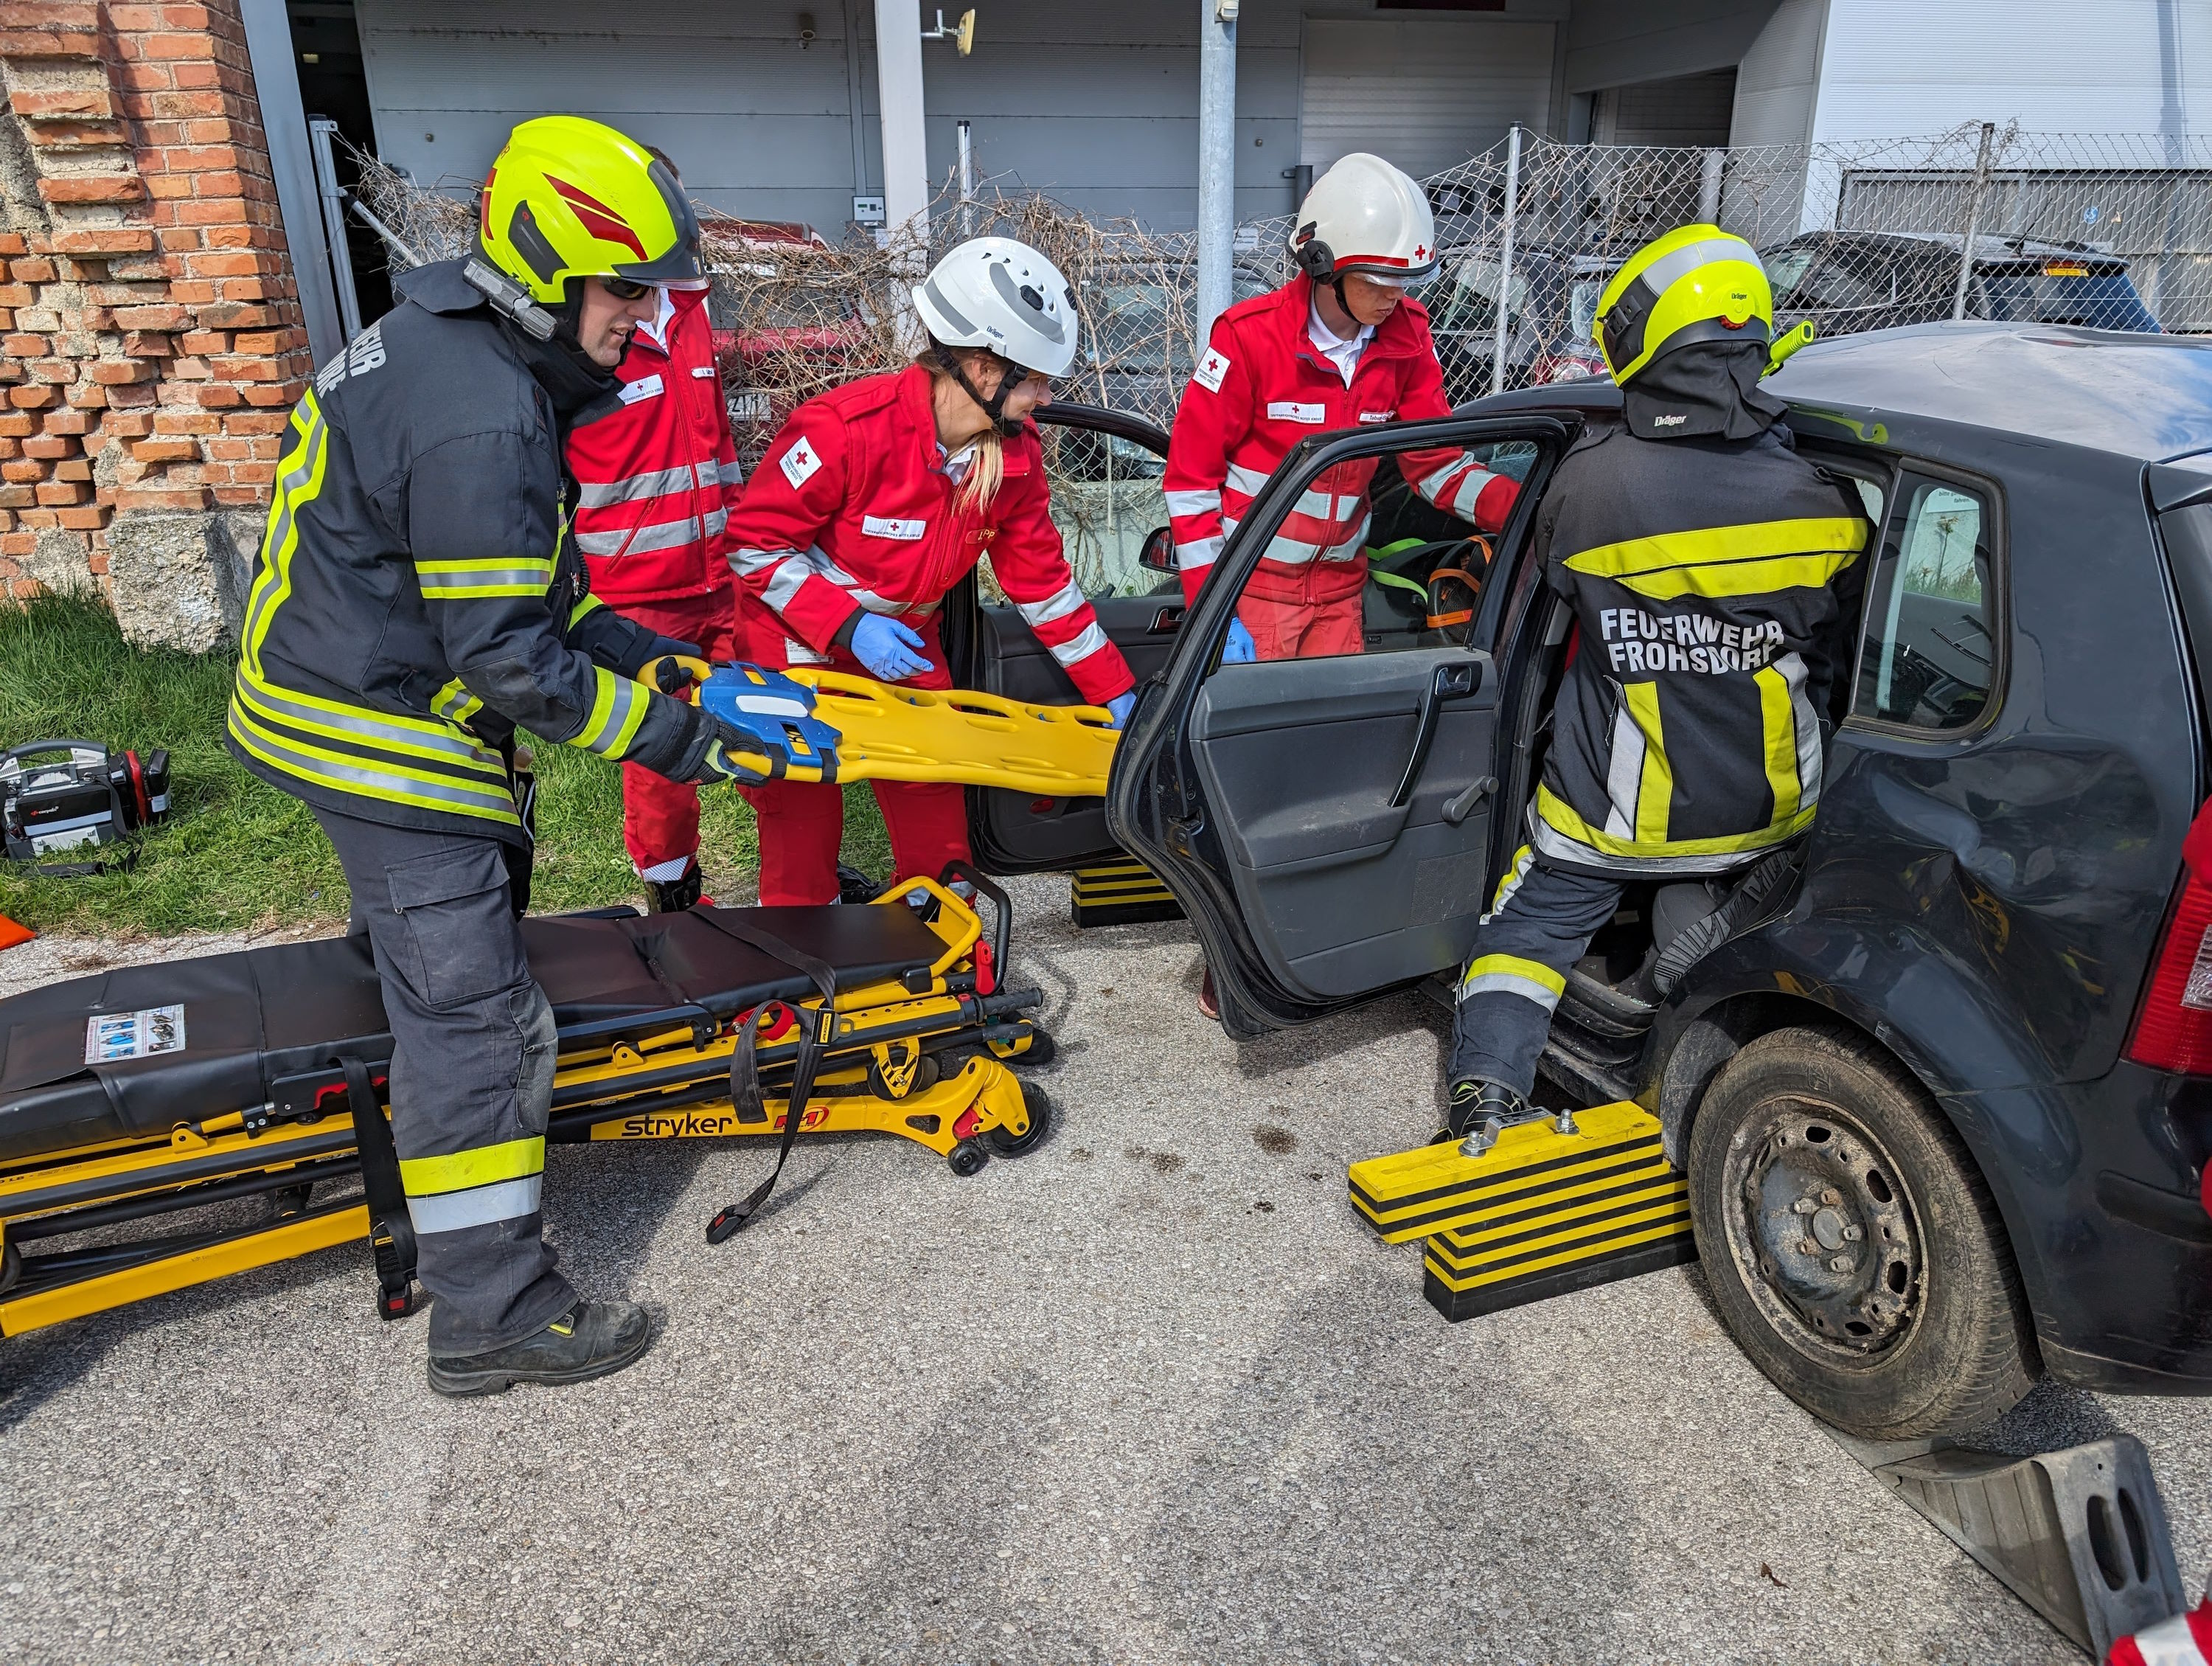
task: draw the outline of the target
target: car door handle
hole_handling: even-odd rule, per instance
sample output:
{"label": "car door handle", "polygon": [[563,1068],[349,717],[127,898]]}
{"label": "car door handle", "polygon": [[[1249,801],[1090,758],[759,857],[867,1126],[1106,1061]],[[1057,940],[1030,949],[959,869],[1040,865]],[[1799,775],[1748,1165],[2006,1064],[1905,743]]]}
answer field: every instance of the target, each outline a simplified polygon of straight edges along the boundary
{"label": "car door handle", "polygon": [[1147,629],[1147,635],[1172,634],[1179,630],[1185,617],[1186,610],[1181,606],[1167,606],[1156,610]]}
{"label": "car door handle", "polygon": [[1481,675],[1480,661],[1467,660],[1437,666],[1424,693],[1413,752],[1399,784],[1389,802],[1390,808],[1402,807],[1409,801],[1434,740],[1440,706],[1444,701],[1468,698],[1479,689]]}

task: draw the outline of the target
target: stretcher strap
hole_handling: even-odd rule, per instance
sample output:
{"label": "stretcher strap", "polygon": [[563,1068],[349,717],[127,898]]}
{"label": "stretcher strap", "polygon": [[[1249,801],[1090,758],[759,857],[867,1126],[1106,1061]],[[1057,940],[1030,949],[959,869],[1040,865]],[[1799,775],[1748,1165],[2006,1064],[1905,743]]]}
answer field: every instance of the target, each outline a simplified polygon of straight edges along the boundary
{"label": "stretcher strap", "polygon": [[732,1103],[740,1122],[763,1121],[767,1114],[756,1059],[758,1033],[765,1014],[775,1006],[788,1012],[799,1025],[796,1055],[786,1105],[785,1120],[774,1170],[744,1200],[718,1213],[706,1227],[708,1243],[719,1243],[742,1229],[772,1193],[794,1145],[822,1056],[835,1035],[836,982],[836,968],[755,926],[722,916],[711,910],[694,910],[694,916],[735,939],[805,974],[821,995],[820,1007],[811,1014],[787,1002],[763,1001],[746,1018],[732,1055],[729,1081]]}
{"label": "stretcher strap", "polygon": [[378,1311],[387,1321],[405,1316],[413,1310],[416,1247],[391,1128],[364,1061],[349,1055],[340,1061],[346,1085],[370,1223],[370,1235],[380,1289]]}

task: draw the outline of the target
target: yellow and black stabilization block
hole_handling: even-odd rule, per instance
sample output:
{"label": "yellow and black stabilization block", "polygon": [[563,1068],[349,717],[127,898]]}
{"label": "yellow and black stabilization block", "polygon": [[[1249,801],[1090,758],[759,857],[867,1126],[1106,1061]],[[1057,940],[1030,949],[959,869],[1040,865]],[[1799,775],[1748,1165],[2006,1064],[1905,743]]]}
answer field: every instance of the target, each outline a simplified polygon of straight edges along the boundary
{"label": "yellow and black stabilization block", "polygon": [[[392,1046],[365,939],[343,937],[112,970],[0,1000],[0,1335],[10,1335],[347,1242],[372,1241],[386,1317],[412,1307],[412,1257],[383,1096]],[[1022,1015],[1042,1001],[1036,989],[998,989],[1011,917],[1004,895],[963,864],[954,866],[998,910],[988,940],[977,910],[944,882],[910,879],[874,904],[532,917],[520,922],[532,972],[552,1003],[560,1037],[548,1140],[566,1142],[869,1132],[895,1134],[939,1152],[963,1177],[1036,1146],[1048,1125],[1049,1102],[1006,1064],[1049,1056],[1049,1040]],[[919,913],[904,897],[919,890],[932,905]]]}
{"label": "yellow and black stabilization block", "polygon": [[1071,909],[1073,924],[1080,927],[1151,922],[1182,918],[1183,910],[1166,886],[1142,862],[1126,858],[1120,861],[1074,869],[1071,885]]}
{"label": "yellow and black stabilization block", "polygon": [[1548,1116],[1506,1128],[1491,1149],[1470,1158],[1455,1139],[1352,1164],[1349,1193],[1356,1211],[1388,1243],[1425,1239],[1424,1293],[1446,1318],[1455,1322],[1696,1259],[1686,1180],[1665,1160],[1658,1121],[1633,1104],[1624,1102],[1574,1113],[1574,1132],[1561,1132]]}

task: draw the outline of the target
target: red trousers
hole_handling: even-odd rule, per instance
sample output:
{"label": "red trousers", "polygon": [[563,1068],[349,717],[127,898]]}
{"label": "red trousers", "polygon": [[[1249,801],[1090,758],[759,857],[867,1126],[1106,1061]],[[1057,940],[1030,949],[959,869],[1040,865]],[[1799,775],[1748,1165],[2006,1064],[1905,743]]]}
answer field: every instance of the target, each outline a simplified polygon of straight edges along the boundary
{"label": "red trousers", "polygon": [[1257,658],[1263,660],[1360,654],[1363,650],[1364,591],[1355,590],[1346,595],[1326,600],[1284,600],[1248,593],[1239,599],[1236,612],[1253,637]]}
{"label": "red trousers", "polygon": [[[834,902],[840,893],[836,872],[843,825],[842,789],[834,785],[779,781],[740,789],[757,813],[760,860],[759,902],[763,905],[818,905]],[[955,784],[872,781],[890,836],[895,878],[937,877],[948,860],[969,859],[963,787]],[[769,669],[788,669],[791,644],[781,620],[753,597],[743,594],[739,601],[739,656]],[[906,681],[906,685],[932,690],[951,687],[935,615],[920,628],[932,670]],[[825,668],[864,678],[871,674],[847,652],[840,648]]]}
{"label": "red trousers", "polygon": [[[638,873],[665,881],[682,878],[685,867],[654,873],[672,863],[695,860],[698,848],[699,803],[696,786],[675,782],[635,764],[622,766],[625,846]],[[705,596],[623,605],[617,611],[660,635],[697,644],[709,660],[726,661],[736,657],[733,591],[726,587]]]}

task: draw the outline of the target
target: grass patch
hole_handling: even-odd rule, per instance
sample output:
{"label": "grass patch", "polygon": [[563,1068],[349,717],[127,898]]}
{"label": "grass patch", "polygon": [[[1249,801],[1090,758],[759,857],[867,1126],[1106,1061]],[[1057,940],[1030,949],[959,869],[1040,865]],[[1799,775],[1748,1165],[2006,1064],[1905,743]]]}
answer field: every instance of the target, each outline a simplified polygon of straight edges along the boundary
{"label": "grass patch", "polygon": [[[131,869],[76,879],[38,876],[21,865],[0,860],[0,912],[41,932],[62,928],[115,938],[342,921],[349,903],[335,855],[302,804],[246,772],[228,752],[222,739],[234,656],[138,650],[125,643],[112,613],[90,598],[43,597],[21,609],[0,608],[0,750],[40,739],[70,738],[172,755],[172,814],[142,841],[141,860]],[[623,845],[619,769],[588,752],[547,744],[536,748],[540,781],[533,912],[555,912],[638,900],[641,892]],[[757,871],[754,815],[734,790],[711,789],[702,796],[702,860],[709,878]],[[865,787],[848,789],[845,859],[881,878],[888,873],[889,847],[872,796]]]}

